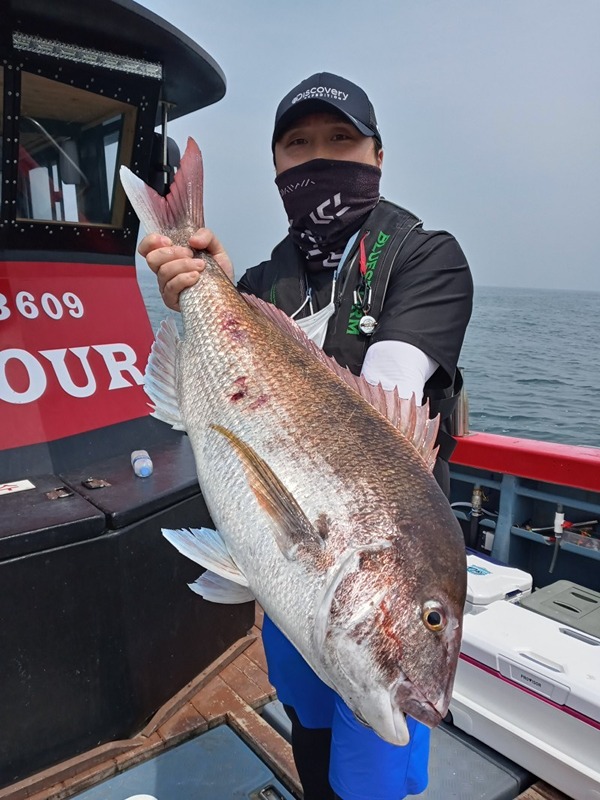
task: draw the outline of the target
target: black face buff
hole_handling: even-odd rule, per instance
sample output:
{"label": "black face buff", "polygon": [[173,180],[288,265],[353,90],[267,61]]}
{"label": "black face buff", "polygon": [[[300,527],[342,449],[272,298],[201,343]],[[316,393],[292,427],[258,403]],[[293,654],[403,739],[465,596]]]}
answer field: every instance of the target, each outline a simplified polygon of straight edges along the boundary
{"label": "black face buff", "polygon": [[315,159],[287,170],[276,177],[275,182],[279,190],[290,224],[289,232],[293,241],[305,255],[308,269],[337,268],[345,246],[351,235],[358,230],[380,198],[379,190],[381,171],[377,166],[356,162],[321,159]]}

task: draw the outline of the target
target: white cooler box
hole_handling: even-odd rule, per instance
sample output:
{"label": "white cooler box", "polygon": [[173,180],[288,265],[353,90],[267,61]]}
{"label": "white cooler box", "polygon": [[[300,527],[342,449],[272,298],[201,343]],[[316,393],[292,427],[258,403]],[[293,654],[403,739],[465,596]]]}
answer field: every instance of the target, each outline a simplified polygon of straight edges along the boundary
{"label": "white cooler box", "polygon": [[462,648],[450,708],[455,726],[470,734],[576,800],[600,800],[600,640],[515,604],[501,600],[492,603],[479,612],[465,615]]}
{"label": "white cooler box", "polygon": [[515,601],[521,597],[530,594],[532,590],[532,576],[524,571],[506,566],[473,554],[467,554],[467,594],[465,608],[465,613],[478,613],[494,601],[505,599]]}

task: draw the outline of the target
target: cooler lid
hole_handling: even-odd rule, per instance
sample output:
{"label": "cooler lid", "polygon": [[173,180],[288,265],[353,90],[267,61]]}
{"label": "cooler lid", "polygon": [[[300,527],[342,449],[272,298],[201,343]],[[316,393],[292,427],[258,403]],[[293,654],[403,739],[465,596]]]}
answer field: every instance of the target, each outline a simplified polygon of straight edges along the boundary
{"label": "cooler lid", "polygon": [[102,533],[106,527],[104,514],[65,484],[64,480],[52,473],[0,484],[0,561],[92,538]]}
{"label": "cooler lid", "polygon": [[581,585],[566,580],[562,580],[540,589],[522,600],[522,605],[533,611],[600,638],[600,594]]}
{"label": "cooler lid", "polygon": [[[103,513],[106,517],[107,528],[119,529],[158,512],[199,492],[196,467],[188,436],[180,436],[173,440],[153,443],[147,447],[153,466],[153,473],[147,478],[136,477],[132,469],[129,450],[123,450],[112,458],[91,462],[74,470],[62,474],[63,481]],[[146,444],[142,441],[137,449],[144,449]]]}
{"label": "cooler lid", "polygon": [[467,601],[475,606],[486,605],[495,601],[531,592],[532,584],[532,576],[524,571],[506,566],[475,555],[467,555]]}
{"label": "cooler lid", "polygon": [[204,800],[222,800],[226,798],[272,798],[276,800],[293,800],[292,796],[276,778],[271,770],[258,757],[243,740],[225,725],[220,725],[189,741],[184,743],[115,776],[75,796],[77,800],[104,800],[108,797],[129,800],[188,800],[195,797]]}

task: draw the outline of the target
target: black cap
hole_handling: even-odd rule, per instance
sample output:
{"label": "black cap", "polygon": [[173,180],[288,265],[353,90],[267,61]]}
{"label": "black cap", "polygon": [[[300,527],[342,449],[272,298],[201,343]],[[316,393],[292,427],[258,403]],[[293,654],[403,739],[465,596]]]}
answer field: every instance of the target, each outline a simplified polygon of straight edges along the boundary
{"label": "black cap", "polygon": [[381,139],[373,107],[366,93],[358,86],[345,78],[326,72],[322,72],[309,77],[296,86],[283,98],[277,109],[272,144],[272,148],[283,133],[295,120],[313,112],[324,111],[335,111],[347,118],[364,136],[373,136],[380,145]]}

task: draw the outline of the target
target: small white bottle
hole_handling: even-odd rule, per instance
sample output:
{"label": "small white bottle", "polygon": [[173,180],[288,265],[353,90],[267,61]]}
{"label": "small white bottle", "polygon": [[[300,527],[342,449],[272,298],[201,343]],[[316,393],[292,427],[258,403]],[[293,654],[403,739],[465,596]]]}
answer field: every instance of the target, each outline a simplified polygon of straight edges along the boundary
{"label": "small white bottle", "polygon": [[143,478],[150,476],[153,471],[153,464],[151,458],[146,450],[136,450],[131,453],[131,461],[132,467],[136,476]]}

